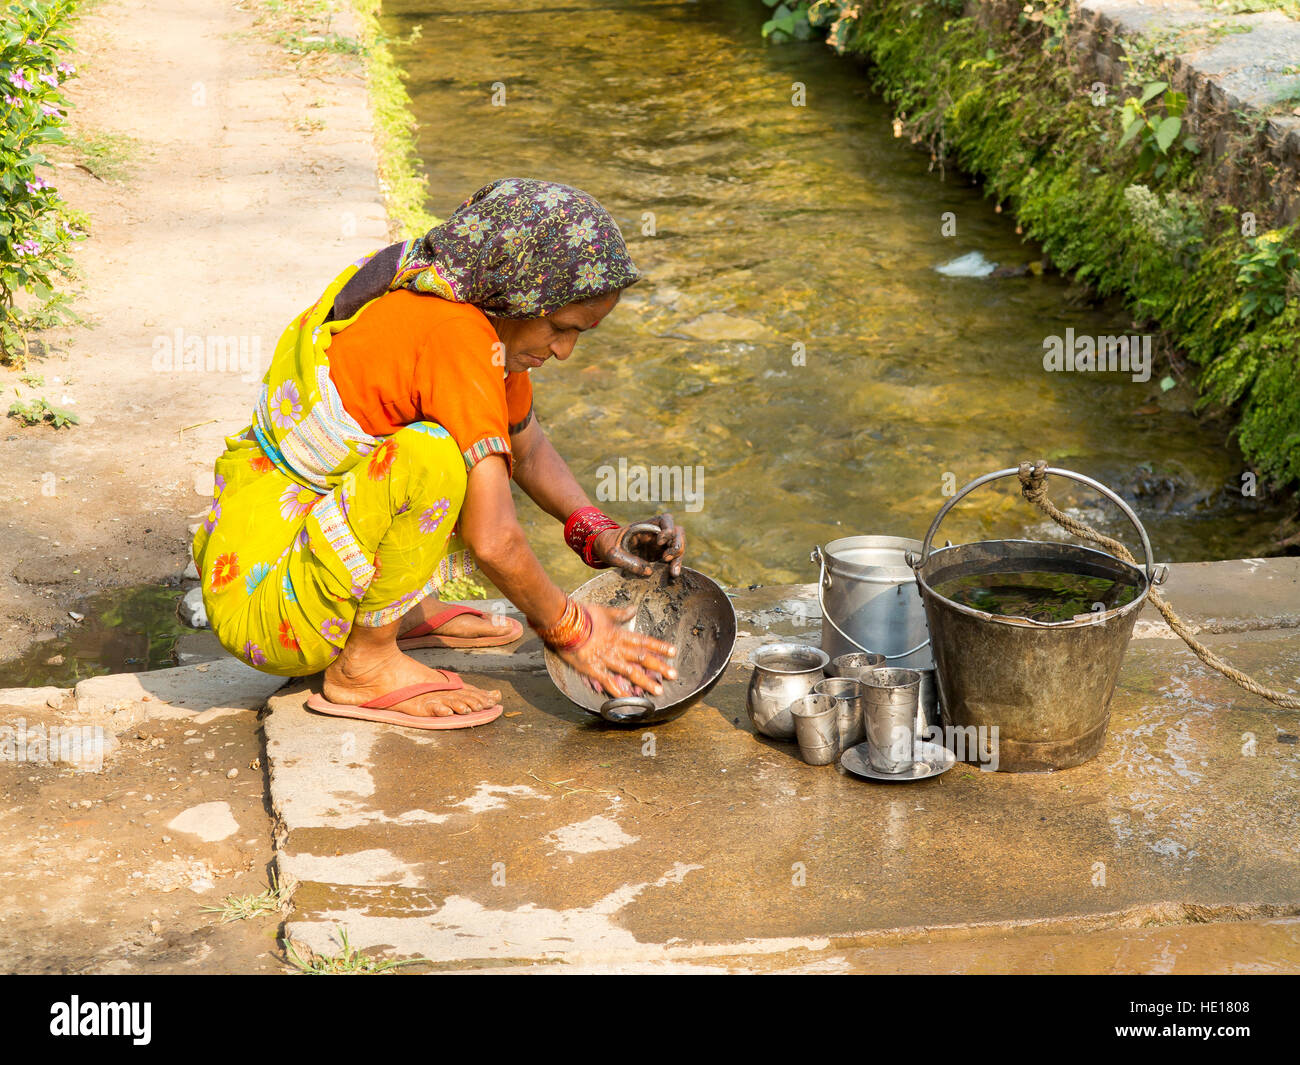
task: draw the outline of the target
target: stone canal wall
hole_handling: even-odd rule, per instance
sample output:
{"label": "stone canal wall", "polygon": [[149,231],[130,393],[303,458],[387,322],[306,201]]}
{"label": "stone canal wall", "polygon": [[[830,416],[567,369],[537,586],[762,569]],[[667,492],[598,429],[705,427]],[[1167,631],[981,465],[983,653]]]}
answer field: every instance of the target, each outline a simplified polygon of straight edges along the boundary
{"label": "stone canal wall", "polygon": [[[1012,210],[1027,237],[1039,242],[1050,265],[1087,284],[1098,296],[1121,295],[1142,328],[1157,332],[1158,372],[1197,379],[1206,409],[1230,410],[1243,452],[1263,482],[1276,492],[1293,492],[1300,479],[1300,254],[1300,116],[1300,25],[1273,11],[1229,16],[1187,0],[1089,0],[1085,3],[991,0],[881,0],[868,4],[822,0],[810,14],[837,50],[864,60],[876,85],[898,114],[894,131],[930,153],[936,173],[958,167],[982,180],[989,195]],[[1300,545],[1296,528],[1282,529],[1279,549]]]}

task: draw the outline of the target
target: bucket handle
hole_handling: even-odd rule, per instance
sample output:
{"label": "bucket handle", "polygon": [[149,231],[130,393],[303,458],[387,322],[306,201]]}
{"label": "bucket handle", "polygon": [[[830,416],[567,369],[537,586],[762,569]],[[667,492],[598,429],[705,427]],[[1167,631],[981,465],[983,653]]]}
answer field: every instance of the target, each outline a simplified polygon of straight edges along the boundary
{"label": "bucket handle", "polygon": [[818,563],[820,568],[818,584],[818,602],[823,620],[829,623],[841,637],[858,650],[870,654],[882,654],[887,661],[902,659],[928,646],[931,642],[928,637],[921,643],[906,651],[892,655],[864,647],[841,629],[828,612],[824,599],[824,590],[828,583],[825,556],[820,545],[815,545],[810,554],[810,560]]}
{"label": "bucket handle", "polygon": [[[1135,513],[1123,499],[1101,482],[1082,474],[1061,468],[1049,468],[1044,472],[1048,475],[1059,475],[1086,485],[1094,489],[1117,505],[1134,526],[1139,534],[1145,555],[1145,568],[1149,587],[1161,583],[1164,575],[1157,573],[1147,532]],[[958,501],[975,489],[1000,478],[1019,474],[1018,466],[983,475],[968,483],[945,503],[934,519],[924,539],[920,558],[911,560],[914,569],[921,570],[929,558],[932,540],[941,522]]]}

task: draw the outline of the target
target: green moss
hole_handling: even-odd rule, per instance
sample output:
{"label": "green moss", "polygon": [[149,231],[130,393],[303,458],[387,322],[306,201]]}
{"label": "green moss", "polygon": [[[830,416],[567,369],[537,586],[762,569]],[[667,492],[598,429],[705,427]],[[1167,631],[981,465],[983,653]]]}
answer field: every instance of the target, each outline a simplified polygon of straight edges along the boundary
{"label": "green moss", "polygon": [[[1058,0],[1032,5],[1044,15],[1031,21],[1018,7],[979,6],[988,27],[938,4],[904,0],[877,0],[847,38],[845,50],[868,59],[877,86],[913,136],[984,181],[989,194],[1011,206],[1026,234],[1039,242],[1057,267],[1092,286],[1101,295],[1117,294],[1199,368],[1203,404],[1235,407],[1239,443],[1246,457],[1276,489],[1300,484],[1300,276],[1293,267],[1300,249],[1294,229],[1268,231],[1275,204],[1263,193],[1258,203],[1237,202],[1262,172],[1248,130],[1230,130],[1228,151],[1212,165],[1184,129],[1163,147],[1155,147],[1154,129],[1180,106],[1172,89],[1145,102],[1144,135],[1122,145],[1126,95],[1111,88],[1100,102],[1090,92],[1095,76],[1062,48],[1060,30],[1070,11]],[[1130,43],[1126,55],[1132,85],[1172,81],[1165,61],[1150,48]],[[1258,237],[1242,219],[1246,210],[1257,214]]]}
{"label": "green moss", "polygon": [[350,0],[361,25],[360,37],[374,119],[380,175],[394,236],[401,238],[422,234],[440,220],[427,210],[427,180],[415,144],[411,102],[378,21],[379,0]]}

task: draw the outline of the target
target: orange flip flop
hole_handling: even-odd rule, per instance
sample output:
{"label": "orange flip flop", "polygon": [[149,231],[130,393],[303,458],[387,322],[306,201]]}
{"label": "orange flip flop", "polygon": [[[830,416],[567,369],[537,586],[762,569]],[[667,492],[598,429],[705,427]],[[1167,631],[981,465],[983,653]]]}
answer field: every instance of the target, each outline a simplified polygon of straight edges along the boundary
{"label": "orange flip flop", "polygon": [[430,647],[459,648],[494,647],[516,642],[523,635],[523,627],[517,620],[500,615],[495,615],[507,623],[502,635],[478,637],[457,637],[436,635],[433,631],[455,617],[469,615],[485,618],[490,615],[471,607],[455,606],[446,609],[402,635],[396,642],[400,650]]}
{"label": "orange flip flop", "polygon": [[357,705],[332,703],[319,694],[310,695],[306,703],[307,708],[323,714],[428,730],[445,730],[474,727],[496,720],[503,713],[503,705],[499,704],[470,714],[455,714],[444,716],[417,716],[389,709],[395,704],[423,694],[454,690],[465,686],[458,675],[449,671],[438,670],[448,681],[441,683],[436,682],[406,686],[364,704]]}

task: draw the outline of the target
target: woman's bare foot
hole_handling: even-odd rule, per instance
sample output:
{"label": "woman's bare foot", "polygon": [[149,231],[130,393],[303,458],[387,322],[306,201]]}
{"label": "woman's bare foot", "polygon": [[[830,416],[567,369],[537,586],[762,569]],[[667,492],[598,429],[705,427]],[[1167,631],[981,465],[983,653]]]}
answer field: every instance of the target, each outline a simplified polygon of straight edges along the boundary
{"label": "woman's bare foot", "polygon": [[[331,702],[349,705],[361,705],[406,686],[443,682],[442,674],[397,650],[395,641],[399,622],[376,629],[355,624],[341,653],[324,671],[323,696]],[[467,714],[500,705],[500,690],[484,690],[467,685],[458,689],[421,695],[393,705],[390,709],[415,716],[449,716],[453,714]]]}
{"label": "woman's bare foot", "polygon": [[[509,635],[522,636],[522,626],[518,621],[503,614],[484,612],[486,616],[480,617],[470,614],[459,615],[438,626],[432,634],[443,637],[475,639],[489,637],[495,638]],[[447,609],[448,604],[432,596],[421,601],[400,619],[399,635],[403,635]]]}

